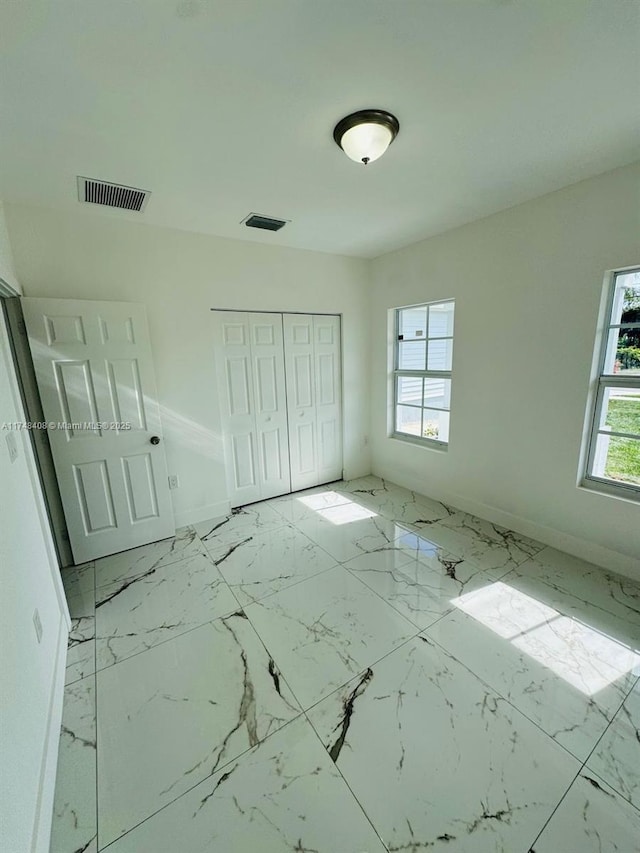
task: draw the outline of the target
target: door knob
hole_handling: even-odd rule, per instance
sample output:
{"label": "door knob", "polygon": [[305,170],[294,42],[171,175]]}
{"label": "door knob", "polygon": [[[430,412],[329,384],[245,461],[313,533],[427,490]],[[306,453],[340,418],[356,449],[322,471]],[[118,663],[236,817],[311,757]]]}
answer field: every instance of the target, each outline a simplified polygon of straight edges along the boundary
{"label": "door knob", "polygon": [[160,438],[157,436],[152,436],[150,439],[150,443],[153,445],[158,445],[160,442]]}

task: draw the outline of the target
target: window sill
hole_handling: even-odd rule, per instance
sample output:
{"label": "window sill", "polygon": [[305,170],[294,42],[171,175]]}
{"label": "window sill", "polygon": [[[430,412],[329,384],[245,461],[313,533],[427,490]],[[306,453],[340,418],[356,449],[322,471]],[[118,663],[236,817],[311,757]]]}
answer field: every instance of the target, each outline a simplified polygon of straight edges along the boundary
{"label": "window sill", "polygon": [[390,439],[395,440],[418,447],[425,449],[446,452],[448,449],[448,443],[430,439],[424,439],[403,434],[397,433],[393,433],[388,436]]}
{"label": "window sill", "polygon": [[640,487],[620,485],[610,481],[593,478],[585,477],[577,487],[587,491],[622,500],[628,503],[636,504],[640,503]]}

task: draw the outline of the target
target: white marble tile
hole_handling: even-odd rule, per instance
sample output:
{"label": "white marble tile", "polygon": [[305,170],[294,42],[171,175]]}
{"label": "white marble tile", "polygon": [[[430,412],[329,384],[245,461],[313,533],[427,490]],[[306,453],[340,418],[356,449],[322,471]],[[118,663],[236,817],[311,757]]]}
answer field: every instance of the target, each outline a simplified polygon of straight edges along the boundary
{"label": "white marble tile", "polygon": [[595,772],[640,811],[640,680],[629,695],[587,763],[587,767]]}
{"label": "white marble tile", "polygon": [[604,783],[584,769],[574,783],[540,836],[531,847],[528,853],[640,853],[640,813],[631,806]]}
{"label": "white marble tile", "polygon": [[538,546],[530,540],[464,513],[457,513],[447,519],[429,524],[407,525],[427,541],[434,543],[453,554],[473,562],[481,568],[489,571],[497,578],[516,568],[528,558],[528,552],[534,553]]}
{"label": "white marble tile", "polygon": [[299,701],[306,708],[330,693],[358,672],[405,641],[416,633],[416,627],[342,567],[338,567],[247,607],[246,612],[264,642],[274,657]]}
{"label": "white marble tile", "polygon": [[507,551],[514,562],[520,563],[536,554],[546,546],[542,543],[529,538],[514,531],[459,510],[440,522],[443,526],[476,540],[490,547],[497,545]]}
{"label": "white marble tile", "polygon": [[286,520],[273,507],[264,502],[234,509],[229,516],[198,523],[192,526],[206,547],[210,546],[215,548],[219,544],[232,545],[248,537],[271,531],[286,525]]}
{"label": "white marble tile", "polygon": [[210,556],[242,605],[250,603],[335,566],[336,561],[322,548],[292,526],[287,525],[271,531],[247,537],[238,543],[229,545],[208,543]]}
{"label": "white marble tile", "polygon": [[449,518],[457,512],[454,508],[421,494],[396,486],[385,481],[380,481],[382,487],[373,489],[361,488],[349,492],[354,500],[372,508],[379,514],[389,519],[411,527],[411,529],[418,530]]}
{"label": "white marble tile", "polygon": [[338,481],[331,486],[336,490],[356,495],[358,494],[374,496],[393,489],[400,489],[401,487],[389,483],[381,478],[374,475],[367,475],[360,478]]}
{"label": "white marble tile", "polygon": [[512,704],[582,761],[586,759],[619,707],[635,680],[634,670],[640,663],[640,658],[624,646],[501,582],[495,582],[474,593],[468,593],[457,600],[455,610],[428,629],[427,633]]}
{"label": "white marble tile", "polygon": [[98,793],[101,847],[106,845],[216,771],[299,714],[299,708],[278,669],[243,613],[238,613],[207,624],[97,673],[98,747]]}
{"label": "white marble tile", "polygon": [[195,555],[207,553],[193,527],[182,527],[173,537],[99,559],[95,565],[95,577],[96,589],[116,583],[125,583],[147,574],[151,574],[156,569]]}
{"label": "white marble tile", "polygon": [[306,720],[300,717],[205,781],[132,831],[109,848],[110,853],[190,853],[209,851],[224,853],[290,853],[295,850],[315,853],[386,853],[384,847]]}
{"label": "white marble tile", "polygon": [[546,548],[533,558],[522,564],[504,580],[513,586],[570,615],[580,619],[590,626],[640,651],[640,583],[612,573],[572,556],[551,548]]}
{"label": "white marble tile", "polygon": [[420,628],[425,628],[454,608],[455,602],[460,595],[483,586],[491,582],[490,574],[480,569],[471,562],[458,558],[438,548],[429,553],[413,551],[411,540],[418,538],[413,534],[408,534],[387,548],[362,555],[344,564],[347,569],[357,575],[363,582]]}
{"label": "white marble tile", "polygon": [[365,509],[369,516],[362,517],[363,508],[355,504],[335,506],[326,510],[324,516],[318,515],[296,523],[296,527],[313,541],[320,545],[338,562],[345,562],[365,553],[387,546],[407,531],[394,522]]}
{"label": "white marble tile", "polygon": [[294,493],[268,501],[268,504],[289,522],[295,523],[321,515],[323,511],[338,506],[352,504],[353,500],[351,496],[335,489],[336,483],[312,489]]}
{"label": "white marble tile", "polygon": [[544,825],[580,767],[577,761],[440,647],[419,636],[395,651],[309,711],[308,717],[389,851],[454,850],[458,853],[524,853]]}
{"label": "white marble tile", "polygon": [[95,679],[89,676],[65,688],[51,836],[51,853],[95,853],[97,849],[96,776],[96,726]]}
{"label": "white marble tile", "polygon": [[153,572],[123,583],[118,582],[98,589],[96,607],[96,657],[99,670],[201,625],[238,609],[237,600],[209,557],[202,554],[197,555],[157,568]]}
{"label": "white marble tile", "polygon": [[93,674],[95,670],[95,616],[72,618],[68,642],[65,681],[67,685]]}
{"label": "white marble tile", "polygon": [[93,561],[86,564],[61,569],[61,575],[71,618],[89,617],[93,615],[95,598],[95,565]]}

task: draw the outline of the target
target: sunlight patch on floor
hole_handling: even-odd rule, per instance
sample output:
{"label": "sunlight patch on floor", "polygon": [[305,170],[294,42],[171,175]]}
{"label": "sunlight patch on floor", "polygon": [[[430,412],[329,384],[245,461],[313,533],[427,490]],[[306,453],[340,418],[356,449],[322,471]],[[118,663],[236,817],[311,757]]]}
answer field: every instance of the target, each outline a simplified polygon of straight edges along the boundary
{"label": "sunlight patch on floor", "polygon": [[378,516],[375,512],[335,492],[329,491],[298,498],[301,503],[318,513],[321,517],[336,525],[341,525]]}
{"label": "sunlight patch on floor", "polygon": [[628,647],[575,619],[562,615],[551,607],[502,582],[497,582],[479,591],[466,594],[451,603],[490,629],[499,636],[511,642],[515,647],[554,672],[585,695],[593,695],[629,672],[640,667],[640,656]]}

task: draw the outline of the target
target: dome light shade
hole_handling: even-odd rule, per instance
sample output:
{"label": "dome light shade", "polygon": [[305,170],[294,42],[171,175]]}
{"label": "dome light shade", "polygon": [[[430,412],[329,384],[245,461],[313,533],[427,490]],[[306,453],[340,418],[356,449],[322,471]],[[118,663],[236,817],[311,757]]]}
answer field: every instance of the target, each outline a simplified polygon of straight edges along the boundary
{"label": "dome light shade", "polygon": [[335,127],[333,136],[335,141],[350,159],[367,165],[382,156],[396,136],[399,130],[399,121],[391,114],[381,110],[369,109],[354,113],[342,119]]}

